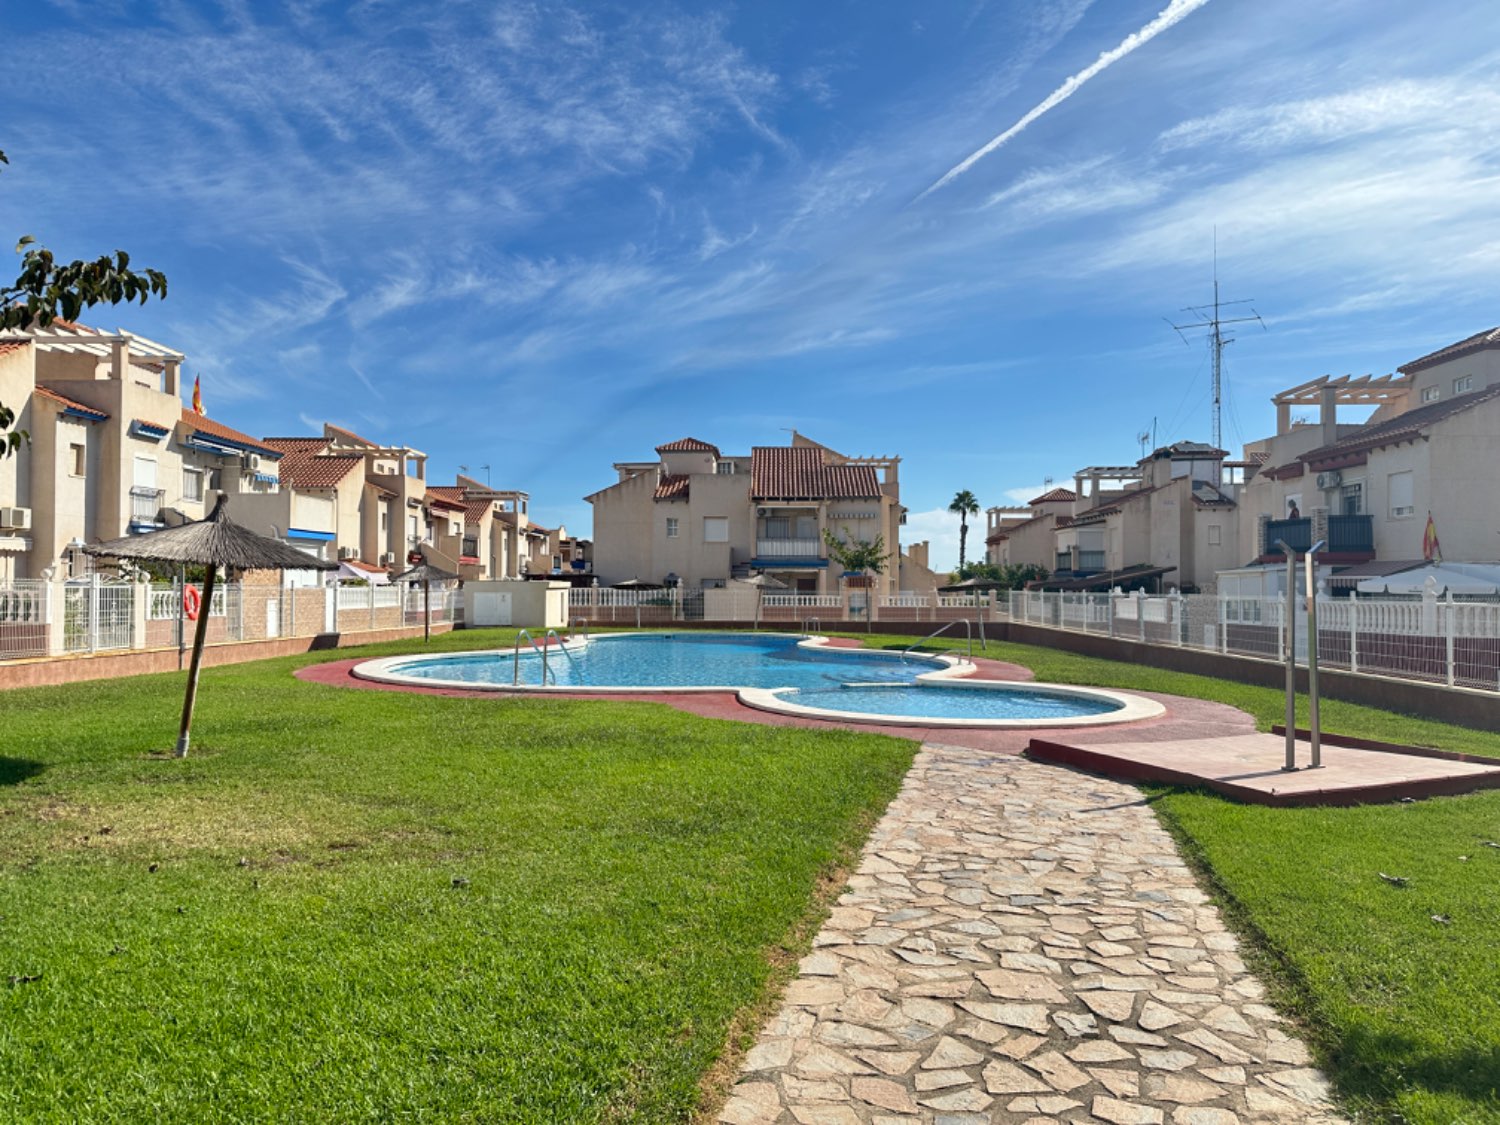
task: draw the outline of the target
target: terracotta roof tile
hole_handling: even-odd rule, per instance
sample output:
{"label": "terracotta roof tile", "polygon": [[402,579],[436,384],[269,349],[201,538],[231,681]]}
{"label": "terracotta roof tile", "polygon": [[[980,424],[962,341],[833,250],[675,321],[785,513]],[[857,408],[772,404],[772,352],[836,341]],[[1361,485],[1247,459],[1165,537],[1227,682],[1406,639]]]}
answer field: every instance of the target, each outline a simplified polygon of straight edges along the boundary
{"label": "terracotta roof tile", "polygon": [[689,487],[690,477],[686,475],[679,475],[663,474],[659,479],[653,496],[654,500],[686,500],[689,496]]}
{"label": "terracotta roof tile", "polygon": [[426,492],[428,496],[435,496],[444,500],[461,504],[465,514],[465,523],[477,528],[483,517],[491,511],[493,501],[489,499],[477,499],[469,497],[464,482],[471,479],[459,476],[459,484],[450,486],[428,486]]}
{"label": "terracotta roof tile", "polygon": [[1062,487],[1057,487],[1029,501],[1029,505],[1035,505],[1043,503],[1064,502],[1074,502],[1078,497],[1073,490]]}
{"label": "terracotta roof tile", "polygon": [[49,387],[37,385],[34,392],[38,396],[51,400],[69,409],[83,413],[95,420],[104,420],[110,417],[108,413],[72,399],[63,395]]}
{"label": "terracotta roof tile", "polygon": [[29,340],[6,340],[0,339],[0,354],[6,354],[10,352],[22,350],[31,344]]}
{"label": "terracotta roof tile", "polygon": [[1500,347],[1500,327],[1479,332],[1465,339],[1418,358],[1398,367],[1397,371],[1403,374],[1408,374],[1426,369],[1436,365],[1490,348]]}
{"label": "terracotta roof tile", "polygon": [[756,447],[752,449],[751,494],[755,500],[837,499],[857,499],[878,498],[882,495],[877,471],[872,465],[824,464],[823,448],[814,446]]}
{"label": "terracotta roof tile", "polygon": [[380,443],[372,441],[341,427],[329,423],[325,423],[326,428],[338,436],[366,446],[379,447]]}
{"label": "terracotta roof tile", "polygon": [[656,447],[657,453],[695,451],[712,452],[715,456],[719,456],[719,450],[716,446],[692,437],[686,437]]}
{"label": "terracotta roof tile", "polygon": [[264,443],[284,455],[279,465],[280,482],[283,487],[310,489],[333,489],[363,464],[363,457],[351,454],[323,454],[328,444],[324,438],[266,438]]}
{"label": "terracotta roof tile", "polygon": [[252,450],[279,460],[282,456],[281,452],[260,440],[199,414],[187,408],[182,408],[180,423],[211,438],[217,438],[248,447]]}
{"label": "terracotta roof tile", "polygon": [[1385,420],[1369,424],[1334,442],[1302,454],[1298,460],[1310,465],[1417,438],[1429,427],[1481,404],[1500,397],[1500,384],[1487,389],[1420,406]]}

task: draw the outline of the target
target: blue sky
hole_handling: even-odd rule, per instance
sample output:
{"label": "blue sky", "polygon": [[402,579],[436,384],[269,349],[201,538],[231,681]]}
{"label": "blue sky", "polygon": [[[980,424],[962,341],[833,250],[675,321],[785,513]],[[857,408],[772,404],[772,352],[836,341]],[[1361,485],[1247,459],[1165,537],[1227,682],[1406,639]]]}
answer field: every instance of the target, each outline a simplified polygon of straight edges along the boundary
{"label": "blue sky", "polygon": [[[1273,428],[1272,392],[1323,373],[1379,372],[1500,320],[1500,66],[1492,0],[1193,0],[900,3],[588,4],[60,0],[0,3],[0,86],[0,144],[13,163],[0,179],[0,233],[28,233],[70,257],[123,247],[172,279],[166,303],[92,315],[186,350],[212,416],[262,436],[309,432],[324,419],[429,451],[434,482],[488,463],[495,484],[530,490],[538,519],[588,528],[587,494],[612,480],[611,462],[646,458],[655,444],[691,433],[733,451],[784,440],[791,426],[848,453],[899,454],[912,539],[933,537],[935,562],[954,562],[957,530],[940,509],[962,487],[989,505],[1023,499],[1086,464],[1131,461],[1154,418],[1159,441],[1209,436],[1207,350],[1181,342],[1162,319],[1210,297],[1214,227],[1225,296],[1250,296],[1267,323],[1230,348],[1226,441],[1232,448]],[[944,175],[1008,130],[1012,136],[953,177]]]}

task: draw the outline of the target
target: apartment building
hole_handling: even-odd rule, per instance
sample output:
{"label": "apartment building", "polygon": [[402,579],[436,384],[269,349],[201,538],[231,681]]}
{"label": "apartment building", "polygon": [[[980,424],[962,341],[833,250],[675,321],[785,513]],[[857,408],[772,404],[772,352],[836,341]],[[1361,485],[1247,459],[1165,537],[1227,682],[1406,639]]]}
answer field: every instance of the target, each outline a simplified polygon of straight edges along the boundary
{"label": "apartment building", "polygon": [[1025,508],[994,507],[987,509],[986,560],[995,565],[1037,566],[1050,572],[1055,565],[1057,554],[1056,528],[1058,519],[1071,516],[1078,496],[1074,491],[1061,487],[1051,489],[1031,500]]}
{"label": "apartment building", "polygon": [[[1282,560],[1277,539],[1302,552],[1321,540],[1320,562],[1349,572],[1367,565],[1422,559],[1429,515],[1438,534],[1442,557],[1447,561],[1483,563],[1500,559],[1500,496],[1493,487],[1500,434],[1500,329],[1489,329],[1403,364],[1393,375],[1320,377],[1277,394],[1277,434],[1245,447],[1254,468],[1244,490],[1240,532],[1249,554],[1262,563]],[[1339,422],[1339,408],[1374,408],[1362,423]],[[1297,418],[1299,409],[1316,418]]]}
{"label": "apartment building", "polygon": [[496,579],[521,577],[522,571],[522,536],[529,523],[529,494],[496,488],[460,474],[454,485],[430,486],[427,493],[447,518],[435,521],[437,532],[424,552],[429,561],[466,579]]}
{"label": "apartment building", "polygon": [[235,513],[254,498],[278,490],[280,452],[241,431],[184,408],[179,395],[183,354],[129,332],[110,333],[61,321],[50,328],[8,333],[0,343],[0,400],[9,403],[32,440],[0,465],[0,579],[81,574],[93,564],[80,550],[84,544],[146,531],[205,516],[216,492],[229,493]]}
{"label": "apartment building", "polygon": [[885,573],[874,581],[876,593],[897,593],[901,579],[900,529],[906,515],[899,498],[899,457],[849,457],[794,432],[790,445],[754,447],[748,454],[726,454],[713,444],[689,436],[656,447],[657,460],[616,463],[617,482],[585,498],[594,509],[593,566],[602,584],[633,580],[680,583],[687,588],[717,587],[756,571],[771,573],[798,592],[837,593],[844,574],[828,555],[824,530],[846,540],[884,541],[888,552]]}

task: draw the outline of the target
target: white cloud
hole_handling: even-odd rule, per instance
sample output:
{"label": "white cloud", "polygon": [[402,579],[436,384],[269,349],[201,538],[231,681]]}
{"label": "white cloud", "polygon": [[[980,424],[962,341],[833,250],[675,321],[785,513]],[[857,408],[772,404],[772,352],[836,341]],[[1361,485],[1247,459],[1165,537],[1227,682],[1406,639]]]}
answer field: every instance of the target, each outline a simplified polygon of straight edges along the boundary
{"label": "white cloud", "polygon": [[[930,510],[909,513],[902,534],[902,546],[926,540],[930,543],[929,566],[940,574],[952,571],[958,567],[960,528],[958,517],[942,508],[935,508]],[[966,557],[968,561],[982,560],[984,556],[985,523],[982,512],[978,517],[971,517],[969,521]]]}

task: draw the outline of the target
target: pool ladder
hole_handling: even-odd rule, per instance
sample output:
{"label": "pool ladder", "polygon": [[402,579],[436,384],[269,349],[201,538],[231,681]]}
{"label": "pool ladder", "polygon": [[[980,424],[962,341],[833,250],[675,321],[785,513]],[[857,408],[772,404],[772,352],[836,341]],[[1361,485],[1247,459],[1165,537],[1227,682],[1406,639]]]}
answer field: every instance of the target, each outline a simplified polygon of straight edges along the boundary
{"label": "pool ladder", "polygon": [[803,618],[802,625],[804,634],[811,635],[821,632],[821,620],[817,617]]}
{"label": "pool ladder", "polygon": [[[965,628],[967,636],[967,661],[973,665],[973,633],[972,624],[965,618],[946,623],[932,633],[909,646],[900,654],[904,663],[912,651],[957,625],[962,624]],[[959,649],[950,649],[938,655],[964,655]],[[985,640],[981,632],[981,644]]]}
{"label": "pool ladder", "polygon": [[546,687],[549,674],[551,674],[553,687],[557,685],[555,673],[550,673],[549,643],[555,640],[559,648],[563,648],[564,642],[555,629],[548,629],[539,646],[526,628],[517,633],[513,648],[513,686],[519,686],[519,659],[522,639],[528,643],[532,650],[538,653],[542,660],[542,677],[541,686]]}

